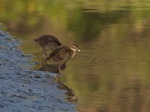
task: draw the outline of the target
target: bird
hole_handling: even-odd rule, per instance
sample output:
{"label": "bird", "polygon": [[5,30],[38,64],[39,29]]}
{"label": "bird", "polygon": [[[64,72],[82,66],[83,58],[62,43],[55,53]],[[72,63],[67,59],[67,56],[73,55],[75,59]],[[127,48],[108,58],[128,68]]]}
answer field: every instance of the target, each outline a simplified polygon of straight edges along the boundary
{"label": "bird", "polygon": [[54,50],[44,59],[44,63],[42,64],[47,65],[47,61],[49,60],[54,63],[59,65],[58,66],[59,73],[62,73],[62,70],[61,69],[64,64],[66,64],[66,63],[69,59],[74,57],[78,51],[79,53],[80,51],[80,50],[76,44],[73,44],[69,46],[69,47],[65,45],[58,46],[55,50]]}
{"label": "bird", "polygon": [[[53,73],[59,73],[58,64],[51,64],[49,65],[45,65],[39,68],[38,70],[43,71],[47,71]],[[64,70],[66,68],[66,64],[65,63],[61,66],[61,70]]]}
{"label": "bird", "polygon": [[53,51],[56,47],[63,45],[62,44],[55,36],[47,34],[45,34],[35,39],[35,43],[36,41],[42,48],[42,52],[43,56],[42,56],[43,58],[46,54],[47,55],[46,51],[49,50]]}

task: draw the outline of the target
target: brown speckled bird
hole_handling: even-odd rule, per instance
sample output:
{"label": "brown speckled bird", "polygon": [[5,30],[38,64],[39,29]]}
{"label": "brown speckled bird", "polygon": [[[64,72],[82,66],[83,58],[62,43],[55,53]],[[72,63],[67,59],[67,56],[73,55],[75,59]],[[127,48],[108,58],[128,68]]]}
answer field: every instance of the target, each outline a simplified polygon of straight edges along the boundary
{"label": "brown speckled bird", "polygon": [[45,65],[48,63],[45,63],[49,60],[54,63],[57,64],[58,64],[59,73],[63,72],[61,70],[61,68],[63,65],[64,64],[72,57],[74,57],[77,51],[80,52],[80,51],[77,46],[77,45],[74,44],[69,47],[64,45],[62,45],[58,47],[49,54],[49,56],[45,59],[43,64]]}
{"label": "brown speckled bird", "polygon": [[52,51],[57,47],[63,44],[61,44],[61,43],[55,36],[51,35],[44,35],[40,36],[40,37],[35,39],[36,42],[41,46],[43,50],[42,51],[43,57],[48,54],[45,52],[48,50],[52,50]]}

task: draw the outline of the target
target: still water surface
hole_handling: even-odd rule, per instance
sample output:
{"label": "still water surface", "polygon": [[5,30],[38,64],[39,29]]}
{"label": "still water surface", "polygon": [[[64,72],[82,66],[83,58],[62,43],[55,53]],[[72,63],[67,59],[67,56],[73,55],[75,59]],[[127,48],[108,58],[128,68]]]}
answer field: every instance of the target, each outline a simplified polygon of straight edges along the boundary
{"label": "still water surface", "polygon": [[[40,62],[41,58],[41,48],[32,41],[37,37],[43,34],[53,34],[63,43],[67,45],[71,43],[77,43],[82,52],[68,62],[66,68],[63,72],[64,75],[62,80],[67,86],[73,90],[78,98],[78,110],[81,112],[150,112],[150,40],[150,3],[146,0],[141,1],[137,0],[128,0],[124,2],[120,2],[120,0],[115,0],[111,3],[99,1],[92,2],[90,1],[74,2],[56,1],[51,1],[45,0],[46,1],[37,0],[36,4],[33,0],[21,1],[14,0],[10,4],[10,0],[0,0],[0,10],[1,14],[0,21],[0,28],[9,32],[24,42],[21,47],[25,53],[29,53],[35,55],[34,61]],[[41,66],[40,64],[34,68],[37,69]]]}

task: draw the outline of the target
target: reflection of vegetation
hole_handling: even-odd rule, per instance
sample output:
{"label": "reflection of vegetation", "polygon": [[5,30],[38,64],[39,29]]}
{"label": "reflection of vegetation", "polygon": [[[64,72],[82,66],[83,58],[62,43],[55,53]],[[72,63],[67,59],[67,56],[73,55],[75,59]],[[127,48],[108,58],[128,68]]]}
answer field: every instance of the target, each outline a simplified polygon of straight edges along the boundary
{"label": "reflection of vegetation", "polygon": [[[113,0],[113,2],[96,1],[92,2],[90,0],[84,1],[69,1],[67,2],[64,0],[59,1],[55,0],[49,0],[51,1],[46,0],[42,1],[40,0],[36,0],[36,2],[33,0],[25,0],[27,1],[21,0],[14,0],[11,2],[8,0],[1,0],[0,3],[0,10],[1,16],[0,21],[7,25],[9,31],[13,31],[26,34],[31,34],[33,31],[42,30],[44,25],[49,24],[51,29],[66,29],[68,24],[69,25],[68,29],[73,28],[79,38],[91,38],[91,35],[95,36],[98,35],[101,30],[101,29],[105,28],[106,24],[110,23],[114,23],[118,21],[125,16],[123,14],[122,16],[122,11],[118,11],[118,10],[122,9],[129,10],[132,14],[132,11],[134,15],[135,13],[133,9],[136,8],[141,8],[147,7],[147,5],[146,1],[139,2],[139,0],[133,0],[129,1],[129,0],[124,1]],[[141,15],[138,14],[141,12],[136,12],[136,17],[134,21],[137,22],[141,16]],[[83,11],[82,9],[94,9],[97,11],[95,12]],[[147,13],[147,16],[149,16],[149,11],[143,11]]]}
{"label": "reflection of vegetation", "polygon": [[[59,24],[58,21],[63,20],[60,23],[64,24],[65,20],[65,15],[63,6],[61,3],[57,3],[57,5],[55,5],[55,2],[49,1],[45,1],[37,0],[36,2],[33,0],[29,0],[23,1],[25,0],[16,1],[18,0],[13,0],[13,2],[8,1],[10,0],[6,0],[4,1],[0,1],[0,8],[1,16],[0,21],[7,25],[9,31],[13,31],[21,33],[21,32],[25,34],[26,33],[28,32],[28,34],[38,30],[41,28],[42,28],[43,24],[45,24],[45,19],[50,18],[50,21],[54,21],[51,23],[57,24],[55,23]],[[32,32],[29,31],[33,30],[32,31]]]}
{"label": "reflection of vegetation", "polygon": [[95,37],[99,35],[101,30],[105,28],[106,26],[111,24],[116,23],[122,19],[126,19],[124,18],[128,16],[128,11],[122,11],[124,10],[109,12],[104,13],[94,12],[92,12],[97,10],[95,10],[82,10],[80,16],[78,11],[77,14],[73,13],[69,20],[70,20],[69,26],[69,30],[70,29],[77,33],[76,37],[82,38],[86,40],[89,38]]}

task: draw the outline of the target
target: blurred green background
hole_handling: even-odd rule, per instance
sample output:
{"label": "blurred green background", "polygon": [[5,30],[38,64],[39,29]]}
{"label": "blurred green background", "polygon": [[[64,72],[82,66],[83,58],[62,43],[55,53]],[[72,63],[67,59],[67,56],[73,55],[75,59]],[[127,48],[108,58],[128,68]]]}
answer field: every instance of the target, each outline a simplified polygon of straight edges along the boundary
{"label": "blurred green background", "polygon": [[[67,67],[64,72],[63,80],[67,86],[74,90],[79,99],[78,104],[78,110],[81,112],[150,112],[150,36],[150,0],[91,0],[53,0],[2,0],[0,2],[0,29],[8,32],[23,42],[21,49],[26,53],[32,54],[36,57],[32,60],[39,62],[41,61],[41,48],[32,40],[44,34],[50,34],[54,35],[63,43],[67,45],[71,43],[77,43],[82,52],[67,63]],[[37,69],[41,66],[40,64],[34,67]]]}

